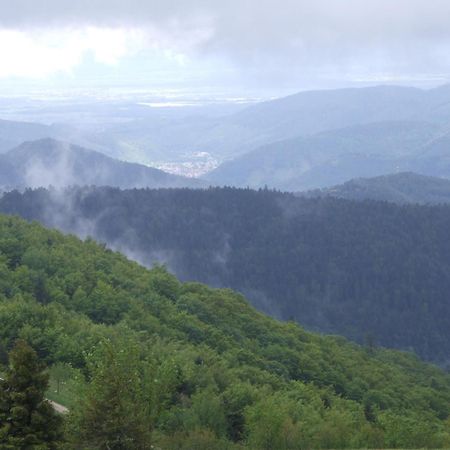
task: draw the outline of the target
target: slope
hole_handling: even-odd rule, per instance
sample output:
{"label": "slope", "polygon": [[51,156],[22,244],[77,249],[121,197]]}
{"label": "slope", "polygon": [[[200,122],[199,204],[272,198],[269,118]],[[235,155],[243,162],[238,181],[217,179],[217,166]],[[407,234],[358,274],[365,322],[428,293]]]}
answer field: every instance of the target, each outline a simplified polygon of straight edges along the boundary
{"label": "slope", "polygon": [[[426,122],[445,127],[450,121],[449,99],[450,91],[446,85],[438,89],[426,90],[393,86],[378,86],[369,88],[309,91],[240,108],[238,112],[233,111],[237,106],[218,105],[211,110],[212,105],[192,108],[150,108],[144,105],[116,105],[112,110],[116,116],[99,129],[94,126],[86,136],[87,147],[98,149],[113,157],[129,160],[160,164],[169,163],[177,164],[181,167],[183,162],[195,163],[200,153],[206,152],[214,162],[223,162],[240,156],[255,149],[278,141],[299,137],[306,137],[320,132],[377,122]],[[99,105],[90,105],[84,112],[87,116]],[[73,125],[78,119],[70,114],[66,123]],[[104,120],[103,111],[100,118]]]}
{"label": "slope", "polygon": [[38,141],[26,142],[18,147],[0,156],[0,174],[7,173],[0,181],[0,185],[18,187],[33,187],[53,185],[57,187],[73,185],[107,185],[125,188],[136,187],[200,187],[204,184],[197,180],[168,174],[160,170],[137,164],[115,160],[100,153],[73,145],[51,139],[43,139]]}
{"label": "slope", "polygon": [[448,299],[450,287],[450,244],[448,237],[450,206],[399,206],[382,202],[352,202],[334,198],[306,199],[275,192],[231,189],[189,190],[138,190],[122,191],[110,188],[59,191],[38,190],[5,194],[0,201],[0,210],[83,236],[89,235],[149,266],[156,261],[164,263],[183,280],[195,280],[222,287],[230,287],[245,293],[256,307],[276,317],[294,320],[311,329],[344,335],[361,343],[370,340],[384,346],[412,350],[425,358],[444,365],[450,362],[450,313]]}
{"label": "slope", "polygon": [[25,141],[35,140],[50,137],[55,135],[55,131],[52,127],[41,124],[26,122],[20,122],[0,119],[0,153],[5,152],[19,145]]}
{"label": "slope", "polygon": [[256,188],[265,186],[288,191],[296,191],[326,187],[344,182],[352,178],[376,176],[408,168],[412,157],[423,151],[424,147],[440,133],[440,127],[426,122],[393,121],[359,125],[320,133],[310,137],[299,137],[274,143],[257,149],[234,160],[225,163],[204,177],[217,184]]}
{"label": "slope", "polygon": [[281,323],[259,314],[248,305],[243,297],[229,290],[214,290],[195,283],[182,284],[160,267],[149,271],[88,240],[84,242],[11,217],[0,216],[0,322],[0,344],[8,348],[17,337],[26,338],[49,364],[69,363],[79,379],[90,373],[86,363],[104,342],[110,342],[118,359],[137,354],[136,366],[130,367],[130,377],[135,377],[135,372],[144,374],[142,395],[149,395],[154,444],[168,449],[183,448],[213,449],[250,448],[266,449],[317,448],[446,447],[449,443],[448,422],[450,399],[450,378],[441,371],[405,354],[373,348],[362,349],[339,338],[309,334],[292,323]]}
{"label": "slope", "polygon": [[401,203],[437,204],[450,202],[450,180],[422,175],[410,172],[399,173],[370,178],[361,178],[353,179],[343,184],[324,189],[304,192],[299,193],[298,195],[308,197],[318,197],[329,196],[354,200],[363,200],[368,199]]}

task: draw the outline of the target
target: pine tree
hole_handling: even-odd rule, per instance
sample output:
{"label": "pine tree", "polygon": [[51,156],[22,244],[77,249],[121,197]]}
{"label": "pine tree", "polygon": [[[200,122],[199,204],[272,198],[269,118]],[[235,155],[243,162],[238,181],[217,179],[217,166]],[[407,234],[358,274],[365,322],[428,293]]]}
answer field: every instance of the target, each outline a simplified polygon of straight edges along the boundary
{"label": "pine tree", "polygon": [[39,360],[35,351],[24,340],[18,340],[9,354],[9,365],[4,380],[0,380],[0,449],[27,449],[40,450],[57,448],[62,436],[62,418],[56,413],[51,405],[44,396],[48,386],[48,375],[45,371],[45,365]]}
{"label": "pine tree", "polygon": [[142,389],[139,371],[137,349],[130,343],[123,345],[105,340],[101,342],[96,352],[88,358],[88,365],[92,379],[85,396],[72,413],[70,422],[71,434],[71,440],[76,448],[103,450],[143,450],[151,448],[150,417],[148,406],[142,394]]}

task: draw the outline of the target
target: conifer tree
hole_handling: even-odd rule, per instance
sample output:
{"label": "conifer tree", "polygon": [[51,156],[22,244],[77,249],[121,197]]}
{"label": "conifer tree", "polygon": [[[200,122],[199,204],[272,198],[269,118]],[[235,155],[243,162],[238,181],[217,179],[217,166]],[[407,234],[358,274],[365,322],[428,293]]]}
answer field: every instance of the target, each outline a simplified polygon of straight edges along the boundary
{"label": "conifer tree", "polygon": [[24,340],[18,340],[9,354],[9,365],[4,380],[0,380],[0,449],[16,449],[51,450],[57,448],[62,436],[62,418],[56,413],[51,405],[44,396],[48,386],[49,377],[45,370],[45,366],[39,359],[35,351]]}
{"label": "conifer tree", "polygon": [[117,342],[113,343],[105,339],[88,359],[88,364],[92,379],[85,396],[72,413],[69,426],[71,435],[70,439],[76,448],[103,450],[145,450],[151,448],[150,419],[148,408],[142,394],[142,389],[139,371],[137,350],[131,343],[126,347]]}

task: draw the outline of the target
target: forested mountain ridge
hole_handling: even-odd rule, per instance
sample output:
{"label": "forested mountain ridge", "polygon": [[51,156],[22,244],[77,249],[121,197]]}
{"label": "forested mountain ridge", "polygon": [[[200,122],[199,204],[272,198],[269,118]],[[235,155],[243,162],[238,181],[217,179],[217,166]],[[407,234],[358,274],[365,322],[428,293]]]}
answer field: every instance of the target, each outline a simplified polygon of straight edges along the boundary
{"label": "forested mountain ridge", "polygon": [[372,124],[384,124],[419,123],[433,125],[437,128],[446,128],[450,118],[450,93],[449,84],[426,90],[411,87],[391,86],[374,86],[368,87],[305,91],[252,105],[225,118],[223,122],[251,131],[259,133],[259,145],[254,141],[253,149],[268,144],[287,139],[311,136],[323,132],[341,129],[363,127]]}
{"label": "forested mountain ridge", "polygon": [[216,286],[231,287],[244,293],[257,308],[279,318],[292,319],[311,329],[343,335],[360,342],[374,342],[379,345],[415,351],[424,358],[446,366],[450,358],[450,315],[448,299],[450,288],[450,243],[448,236],[450,221],[450,206],[397,205],[372,201],[355,202],[333,198],[318,198],[308,199],[266,190],[257,191],[227,188],[203,190],[122,190],[112,188],[94,189],[85,188],[62,191],[30,190],[5,194],[0,201],[0,211],[13,214],[83,236],[89,235],[149,266],[156,261],[164,263],[183,280],[196,280]]}
{"label": "forested mountain ridge", "polygon": [[50,186],[61,187],[73,185],[96,185],[115,186],[124,188],[141,187],[201,187],[207,185],[198,180],[187,178],[166,173],[160,170],[142,165],[115,160],[101,153],[64,142],[48,138],[35,141],[26,142],[0,156],[0,186],[7,187],[29,187]]}
{"label": "forested mountain ridge", "polygon": [[393,202],[402,204],[407,203],[434,204],[450,203],[450,180],[446,179],[421,175],[410,172],[404,172],[370,178],[358,178],[350,180],[344,184],[322,189],[297,193],[299,196],[312,197],[330,196],[352,200],[364,200],[368,199]]}
{"label": "forested mountain ridge", "polygon": [[[0,216],[0,323],[0,346],[8,349],[17,337],[27,340],[48,364],[70,363],[74,374],[84,379],[93,366],[86,364],[105,341],[116,354],[111,356],[116,371],[122,360],[131,363],[129,376],[142,384],[128,386],[123,396],[147,404],[153,444],[168,449],[223,449],[364,448],[395,448],[448,447],[450,440],[448,425],[450,398],[450,377],[435,367],[422,363],[412,356],[369,346],[364,349],[337,337],[324,337],[306,332],[293,323],[282,323],[255,312],[240,295],[229,290],[215,290],[196,283],[182,284],[160,267],[149,271],[89,240],[84,242],[15,218]],[[77,433],[77,417],[84,412],[78,409],[70,429],[83,444],[69,448],[86,448],[86,435]]]}
{"label": "forested mountain ridge", "polygon": [[[185,108],[167,108],[162,111],[140,105],[134,105],[132,115],[125,120],[116,121],[98,132],[86,136],[87,140],[111,152],[110,156],[131,160],[137,156],[140,161],[177,161],[184,159],[187,153],[206,152],[219,162],[231,160],[257,148],[285,139],[310,136],[324,131],[376,122],[398,121],[425,122],[439,126],[449,121],[450,113],[442,106],[450,95],[445,91],[425,90],[395,86],[376,86],[367,88],[308,91],[241,107],[236,113],[222,108],[223,113],[210,115],[207,111],[202,113],[202,108],[195,108],[197,113]],[[117,113],[121,114],[124,108],[120,108]]]}
{"label": "forested mountain ridge", "polygon": [[[98,150],[114,158],[154,165],[167,163],[178,164],[198,162],[198,154],[204,152],[217,163],[231,160],[263,146],[288,139],[307,137],[327,131],[367,125],[373,123],[410,123],[414,122],[428,124],[438,128],[446,127],[450,120],[450,91],[448,86],[427,90],[395,86],[379,86],[351,89],[308,91],[249,105],[220,105],[205,107],[153,108],[139,102],[90,102],[72,105],[47,105],[21,117],[25,119],[57,124],[50,126],[31,125],[42,128],[30,133],[26,124],[15,123],[9,139],[7,127],[3,134],[0,122],[0,151],[12,148],[25,141],[48,137],[66,140],[87,148]],[[371,176],[379,173],[358,173],[339,180],[331,181],[328,185],[340,183],[356,176]],[[2,146],[2,135],[9,141]],[[20,110],[28,111],[25,104]],[[413,130],[411,137],[417,136]]]}
{"label": "forested mountain ridge", "polygon": [[419,120],[433,115],[430,110],[438,103],[437,98],[433,97],[432,92],[414,88],[395,86],[375,86],[371,87],[305,91],[281,98],[268,101],[251,106],[233,116],[236,122],[267,129],[278,136],[293,137],[300,135],[309,135],[328,130],[380,121]]}
{"label": "forested mountain ridge", "polygon": [[448,126],[429,122],[413,121],[386,121],[370,123],[326,131],[310,136],[301,136],[268,144],[225,163],[204,176],[215,184],[257,188],[266,186],[287,191],[299,191],[324,188],[343,183],[353,178],[374,177],[393,173],[410,171],[425,175],[450,178],[450,167],[447,156],[450,149],[450,137]]}
{"label": "forested mountain ridge", "polygon": [[288,191],[297,191],[325,187],[344,182],[355,177],[370,177],[408,169],[415,155],[423,153],[423,149],[442,134],[441,127],[432,123],[416,121],[384,121],[350,126],[345,128],[329,130],[309,136],[299,136],[289,139],[284,139],[258,148],[233,160],[226,162],[204,177],[218,184],[257,188],[266,186]]}

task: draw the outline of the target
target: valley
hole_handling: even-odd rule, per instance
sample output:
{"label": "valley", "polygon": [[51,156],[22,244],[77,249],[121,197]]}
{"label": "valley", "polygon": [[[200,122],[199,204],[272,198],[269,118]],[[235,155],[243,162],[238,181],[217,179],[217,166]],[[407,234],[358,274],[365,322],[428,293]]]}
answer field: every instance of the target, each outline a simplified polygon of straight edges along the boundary
{"label": "valley", "polygon": [[[276,99],[206,102],[174,106],[171,102],[140,101],[136,98],[26,102],[14,107],[0,100],[0,256],[0,431],[0,442],[21,449],[11,427],[11,411],[33,406],[52,426],[26,439],[57,442],[48,449],[295,450],[306,448],[443,448],[449,447],[450,363],[450,242],[447,235],[450,225],[450,87],[446,85],[429,89],[389,86],[306,91]],[[46,397],[71,411],[63,417],[55,413]],[[18,386],[19,373],[27,373],[27,383]],[[20,437],[25,427],[15,426]]]}

